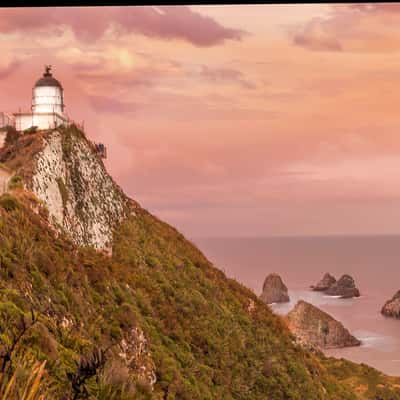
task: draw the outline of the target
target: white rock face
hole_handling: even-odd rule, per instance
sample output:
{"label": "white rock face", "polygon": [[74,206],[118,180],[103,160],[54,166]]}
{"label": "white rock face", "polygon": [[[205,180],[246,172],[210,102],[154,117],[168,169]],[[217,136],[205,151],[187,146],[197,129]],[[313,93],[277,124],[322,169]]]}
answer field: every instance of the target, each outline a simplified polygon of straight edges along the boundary
{"label": "white rock face", "polygon": [[110,246],[114,227],[129,214],[129,201],[105,170],[104,165],[91,144],[77,132],[62,132],[54,131],[44,138],[44,147],[36,156],[36,167],[32,177],[31,188],[38,198],[45,203],[49,211],[50,222],[58,230],[63,230],[79,245],[91,245],[98,249],[105,249]]}
{"label": "white rock face", "polygon": [[152,389],[156,381],[155,366],[150,354],[147,340],[142,330],[138,327],[133,327],[129,333],[127,339],[122,339],[119,345],[119,352],[118,354],[128,367],[136,372],[136,375],[149,384]]}
{"label": "white rock face", "polygon": [[33,191],[47,206],[53,223],[62,226],[64,217],[64,208],[62,198],[57,181],[58,179],[66,176],[66,167],[64,163],[59,161],[63,160],[62,143],[61,136],[59,133],[55,133],[49,140],[46,140],[46,144],[37,159],[37,165],[35,173],[32,178]]}

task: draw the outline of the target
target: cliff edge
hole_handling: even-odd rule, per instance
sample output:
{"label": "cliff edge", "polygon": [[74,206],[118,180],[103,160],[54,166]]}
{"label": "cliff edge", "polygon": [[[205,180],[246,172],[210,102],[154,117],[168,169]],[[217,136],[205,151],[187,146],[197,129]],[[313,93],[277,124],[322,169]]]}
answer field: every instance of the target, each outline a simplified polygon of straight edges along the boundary
{"label": "cliff edge", "polygon": [[76,126],[26,135],[21,136],[18,140],[2,149],[0,153],[0,162],[13,169],[16,176],[22,176],[26,188],[36,195],[47,207],[49,214],[49,222],[58,231],[64,231],[77,245],[89,245],[99,249],[105,249],[110,248],[114,229],[123,220],[134,213],[134,208],[138,205],[126,196],[107,172],[101,159],[97,153],[94,146]]}

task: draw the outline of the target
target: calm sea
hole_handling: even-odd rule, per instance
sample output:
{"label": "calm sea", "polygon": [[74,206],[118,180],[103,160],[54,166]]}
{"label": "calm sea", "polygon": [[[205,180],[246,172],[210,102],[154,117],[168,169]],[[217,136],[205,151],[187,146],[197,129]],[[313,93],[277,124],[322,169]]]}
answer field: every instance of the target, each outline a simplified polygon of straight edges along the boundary
{"label": "calm sea", "polygon": [[[265,276],[272,272],[278,272],[289,289],[290,303],[272,306],[277,313],[286,314],[300,298],[319,307],[343,323],[353,335],[362,340],[362,346],[358,347],[326,351],[326,354],[368,364],[388,374],[400,376],[400,321],[384,317],[379,313],[382,306],[400,287],[400,236],[331,236],[329,237],[250,238],[203,238],[193,240],[210,260],[230,277],[235,278],[259,295]],[[350,274],[354,278],[362,296],[356,299],[339,299],[326,296],[309,290],[309,286],[320,280],[325,272],[330,272],[338,279],[344,273]]]}

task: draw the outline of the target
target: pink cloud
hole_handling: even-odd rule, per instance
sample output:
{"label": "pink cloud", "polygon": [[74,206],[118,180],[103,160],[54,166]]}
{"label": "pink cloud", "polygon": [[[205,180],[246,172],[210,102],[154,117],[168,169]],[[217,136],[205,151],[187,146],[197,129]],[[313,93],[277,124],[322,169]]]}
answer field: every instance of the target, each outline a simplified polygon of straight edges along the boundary
{"label": "pink cloud", "polygon": [[227,68],[223,67],[215,68],[209,67],[206,65],[202,65],[200,71],[200,75],[204,78],[213,82],[217,83],[223,81],[231,81],[239,83],[242,86],[248,89],[253,89],[257,86],[243,77],[244,76],[242,72],[231,68]]}
{"label": "pink cloud", "polygon": [[224,27],[213,19],[193,11],[189,7],[181,6],[167,6],[158,8],[162,11],[155,13],[153,9],[146,7],[137,7],[134,12],[125,12],[122,8],[118,19],[122,27],[129,31],[136,30],[145,35],[150,37],[169,38],[167,39],[180,38],[186,40],[197,46],[210,46],[221,43],[228,39],[235,40],[240,40],[244,33],[243,31]]}
{"label": "pink cloud", "polygon": [[205,47],[220,44],[227,40],[241,40],[244,34],[241,30],[224,27],[212,18],[193,11],[187,6],[168,6],[158,7],[157,11],[152,7],[137,6],[139,7],[101,7],[93,8],[89,7],[71,8],[44,8],[0,9],[0,32],[31,31],[42,31],[51,27],[54,33],[61,34],[63,26],[69,26],[80,40],[87,41],[93,41],[100,38],[108,28],[113,27],[118,33],[138,33],[150,37],[164,39],[179,39],[187,41],[196,46]]}
{"label": "pink cloud", "polygon": [[337,38],[329,34],[326,29],[324,25],[324,21],[317,19],[307,24],[303,29],[295,34],[293,38],[293,44],[304,47],[311,50],[320,51],[342,51],[343,49],[342,45]]}
{"label": "pink cloud", "polygon": [[323,51],[353,51],[374,52],[397,51],[400,38],[400,31],[397,17],[400,12],[400,4],[370,4],[333,5],[331,14],[323,18],[314,18],[302,25],[295,28],[291,33],[292,42],[296,45],[303,47],[310,50]]}

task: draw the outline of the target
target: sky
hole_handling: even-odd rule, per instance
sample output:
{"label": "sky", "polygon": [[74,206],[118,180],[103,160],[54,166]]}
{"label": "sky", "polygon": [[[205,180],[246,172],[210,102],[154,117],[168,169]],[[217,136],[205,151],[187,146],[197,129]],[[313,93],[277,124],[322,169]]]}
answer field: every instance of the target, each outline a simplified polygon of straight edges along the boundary
{"label": "sky", "polygon": [[29,110],[33,85],[43,72],[45,63],[53,65],[54,76],[63,84],[67,114],[75,121],[84,123],[87,137],[106,144],[108,150],[107,169],[125,192],[154,214],[178,228],[188,237],[359,234],[400,234],[400,3],[349,4],[121,7],[39,8],[0,9],[0,111]]}

